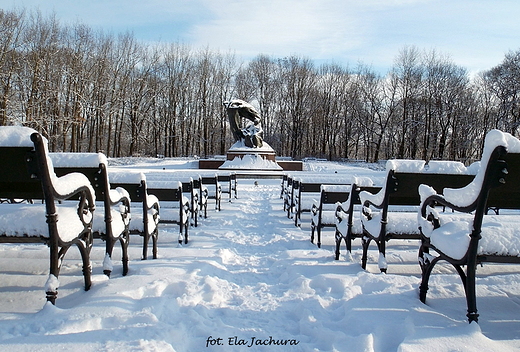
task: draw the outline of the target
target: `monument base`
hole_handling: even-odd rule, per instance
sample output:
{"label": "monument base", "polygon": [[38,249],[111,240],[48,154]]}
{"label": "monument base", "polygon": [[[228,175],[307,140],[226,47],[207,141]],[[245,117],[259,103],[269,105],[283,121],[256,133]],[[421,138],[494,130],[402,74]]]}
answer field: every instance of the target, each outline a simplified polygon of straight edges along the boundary
{"label": "monument base", "polygon": [[199,160],[199,169],[241,170],[276,171],[290,170],[293,171],[301,171],[303,168],[303,163],[300,161],[276,161],[276,152],[268,144],[264,142],[262,148],[253,148],[245,146],[241,141],[236,143],[226,152],[225,160],[221,159],[211,159]]}
{"label": "monument base", "polygon": [[275,161],[275,151],[267,143],[263,143],[262,147],[251,147],[245,146],[243,141],[238,141],[228,150],[226,158],[227,159],[219,169],[231,169],[254,170],[283,170]]}
{"label": "monument base", "polygon": [[[220,168],[226,161],[223,156],[223,158],[207,159],[199,159],[199,169],[207,169],[216,170]],[[282,160],[280,161],[276,161],[277,165],[281,167],[285,171],[303,171],[303,161],[294,161]]]}

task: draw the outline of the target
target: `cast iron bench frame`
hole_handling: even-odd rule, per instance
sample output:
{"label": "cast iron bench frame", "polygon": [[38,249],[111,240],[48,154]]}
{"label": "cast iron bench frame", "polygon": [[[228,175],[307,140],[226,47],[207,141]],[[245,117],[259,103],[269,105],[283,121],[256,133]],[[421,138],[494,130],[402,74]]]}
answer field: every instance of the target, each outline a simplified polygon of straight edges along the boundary
{"label": "cast iron bench frame", "polygon": [[[497,215],[500,209],[511,209],[520,210],[520,153],[508,153],[503,146],[498,146],[491,153],[486,169],[479,171],[484,173],[483,180],[476,199],[471,204],[459,205],[452,204],[439,193],[428,196],[423,202],[420,209],[420,214],[422,218],[430,222],[434,228],[440,227],[439,219],[431,212],[432,208],[440,206],[461,213],[472,214],[473,222],[473,230],[469,233],[470,239],[468,248],[464,256],[460,259],[453,258],[445,254],[430,243],[430,239],[421,232],[421,246],[419,252],[419,261],[422,271],[422,278],[420,288],[420,300],[425,304],[428,287],[428,282],[433,269],[439,261],[445,261],[449,263],[455,268],[461,279],[465,291],[467,306],[467,317],[469,322],[478,322],[478,317],[476,299],[476,271],[477,265],[487,262],[498,263],[511,263],[520,264],[520,257],[516,255],[510,255],[488,254],[482,255],[478,253],[479,242],[482,237],[481,231],[485,216],[492,209]],[[437,256],[433,257],[430,253],[430,249],[436,250]],[[499,215],[494,219],[500,219]]]}
{"label": "cast iron bench frame", "polygon": [[[4,164],[9,166],[0,169],[0,196],[3,200],[2,207],[11,205],[5,203],[16,203],[21,200],[31,203],[35,200],[43,201],[42,207],[45,207],[45,217],[40,220],[47,223],[48,235],[30,236],[26,234],[22,236],[13,236],[6,234],[0,234],[0,243],[42,243],[48,245],[50,254],[49,280],[54,276],[57,281],[65,255],[71,246],[76,245],[81,255],[85,292],[91,288],[91,271],[90,254],[93,242],[92,222],[95,206],[94,195],[87,179],[84,184],[66,194],[61,194],[54,188],[51,175],[51,167],[43,138],[39,133],[35,132],[29,136],[35,147],[15,147],[1,146],[0,151]],[[77,198],[77,214],[83,225],[83,230],[70,241],[63,240],[58,230],[57,222],[65,219],[58,219],[57,208],[64,206],[59,202]],[[58,286],[49,281],[46,285],[46,300],[55,304],[58,293]]]}
{"label": "cast iron bench frame", "polygon": [[[129,269],[129,258],[128,254],[129,238],[129,224],[131,217],[131,201],[126,190],[116,190],[109,182],[107,166],[105,163],[99,163],[98,167],[86,166],[66,166],[54,167],[56,175],[59,176],[73,172],[82,173],[88,178],[94,189],[96,196],[96,201],[103,202],[104,220],[105,224],[104,228],[104,232],[96,229],[99,226],[94,226],[93,232],[94,238],[99,238],[105,241],[105,255],[109,257],[104,260],[111,260],[114,247],[116,242],[119,241],[122,253],[123,276],[127,276]],[[117,208],[124,224],[124,230],[120,233],[115,233],[112,224],[113,221],[111,209]],[[103,269],[104,274],[110,277],[112,270],[112,264],[105,264]],[[115,194],[116,198],[112,198]]]}

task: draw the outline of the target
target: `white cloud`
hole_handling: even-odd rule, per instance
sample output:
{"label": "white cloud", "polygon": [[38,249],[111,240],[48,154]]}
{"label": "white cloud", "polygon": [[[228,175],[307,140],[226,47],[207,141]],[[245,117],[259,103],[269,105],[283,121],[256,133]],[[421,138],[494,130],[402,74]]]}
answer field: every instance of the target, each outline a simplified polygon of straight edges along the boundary
{"label": "white cloud", "polygon": [[[355,46],[358,37],[355,18],[344,12],[339,14],[336,10],[338,6],[336,1],[288,1],[272,0],[254,1],[235,1],[231,3],[227,1],[210,1],[206,2],[213,12],[214,19],[205,23],[200,23],[195,26],[192,33],[194,42],[200,45],[223,48],[233,48],[239,53],[249,54],[254,53],[263,53],[281,56],[293,53],[300,53],[305,54],[311,52],[317,55],[330,54],[341,41],[341,46],[348,47]],[[350,37],[345,34],[352,33]]]}
{"label": "white cloud", "polygon": [[472,70],[487,69],[499,63],[507,51],[520,49],[518,38],[520,25],[516,15],[520,9],[520,4],[515,0],[488,1],[484,0],[253,0],[125,0],[15,0],[0,0],[0,8],[9,9],[15,6],[56,12],[58,18],[65,23],[78,20],[83,23],[115,32],[132,30],[138,39],[153,41],[180,41],[198,47],[208,47],[226,52],[230,50],[243,57],[251,57],[261,53],[281,57],[295,54],[318,60],[328,60],[355,66],[358,61],[371,65],[384,71],[390,68],[399,50],[406,45],[414,45],[422,49],[432,48],[450,55],[455,62]]}

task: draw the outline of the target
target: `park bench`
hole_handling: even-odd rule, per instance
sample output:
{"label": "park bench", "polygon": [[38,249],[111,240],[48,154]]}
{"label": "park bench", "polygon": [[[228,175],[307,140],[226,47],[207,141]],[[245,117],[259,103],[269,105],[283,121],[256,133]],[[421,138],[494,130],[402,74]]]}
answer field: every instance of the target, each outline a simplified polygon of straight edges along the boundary
{"label": "park bench", "polygon": [[318,203],[321,196],[321,189],[322,185],[345,185],[349,183],[350,177],[345,175],[337,176],[325,176],[321,177],[313,175],[314,176],[305,176],[303,175],[293,180],[292,187],[292,199],[290,203],[289,211],[293,211],[290,214],[294,221],[295,226],[300,227],[301,225],[301,217],[303,213],[310,213],[313,206],[313,204]]}
{"label": "park bench", "polygon": [[199,198],[199,193],[195,187],[195,185],[193,177],[187,177],[183,176],[183,177],[180,176],[176,178],[181,182],[182,190],[184,194],[190,201],[190,225],[197,227],[198,225],[198,221],[200,205]]}
{"label": "park bench", "polygon": [[201,176],[201,184],[207,188],[208,194],[208,199],[215,199],[215,210],[220,211],[221,209],[222,186],[218,180],[218,176],[216,174],[211,176],[207,175],[208,176]]}
{"label": "park bench", "polygon": [[199,211],[201,217],[207,218],[207,207],[208,203],[209,193],[208,187],[205,186],[202,181],[202,176],[199,175],[199,177],[193,179],[193,186],[195,190],[198,190]]}
{"label": "park bench", "polygon": [[338,202],[343,202],[349,197],[351,185],[321,185],[319,202],[314,202],[311,211],[311,243],[314,243],[315,233],[316,231],[317,239],[317,246],[321,248],[321,230],[326,227],[335,227],[336,223],[335,212]]}
{"label": "park bench", "polygon": [[[24,127],[2,126],[0,130],[0,150],[3,166],[0,171],[0,243],[43,243],[49,247],[50,266],[48,279],[45,287],[46,299],[54,305],[58,294],[59,282],[58,277],[67,252],[72,245],[77,246],[81,255],[85,291],[91,287],[91,273],[90,252],[93,244],[92,223],[95,205],[95,194],[90,182],[84,175],[75,173],[56,177],[52,164],[48,157],[46,141],[41,135],[32,129]],[[78,200],[65,204],[61,202],[73,198]]]}
{"label": "park bench", "polygon": [[97,210],[94,216],[92,230],[95,238],[101,238],[105,243],[105,257],[103,265],[104,273],[109,277],[113,269],[112,258],[113,249],[117,240],[121,244],[122,254],[123,276],[127,275],[128,271],[128,265],[129,225],[131,217],[130,210],[131,201],[128,192],[122,188],[114,188],[110,183],[108,175],[108,163],[105,155],[101,153],[48,153],[54,164],[54,170],[57,176],[64,175],[73,172],[82,173],[88,178],[94,189],[96,197],[96,206]]}
{"label": "park bench", "polygon": [[[205,186],[201,182],[201,177],[198,171],[172,170],[147,170],[145,173],[149,188],[158,188],[155,186],[160,185],[159,188],[168,189],[171,187],[176,188],[176,182],[181,182],[182,187],[181,188],[184,195],[189,201],[189,224],[194,227],[198,227],[198,218],[203,216],[203,213],[207,206],[207,191]],[[162,198],[158,200],[162,202]],[[161,216],[161,222],[163,222]]]}
{"label": "park bench", "polygon": [[229,202],[231,202],[233,198],[237,199],[238,198],[237,189],[237,178],[236,173],[232,172],[230,173],[218,173],[217,176],[217,180],[221,186],[221,193],[224,194],[229,194]]}
{"label": "park bench", "polygon": [[287,192],[288,175],[287,174],[283,174],[282,177],[281,186],[280,199],[284,199],[285,195]]}
{"label": "park bench", "polygon": [[293,210],[293,197],[294,193],[293,186],[294,176],[288,174],[286,180],[282,180],[282,188],[283,208],[284,212],[287,212],[287,216],[289,219]]}
{"label": "park bench", "polygon": [[294,219],[294,225],[300,228],[301,224],[301,216],[303,212],[310,212],[313,203],[318,200],[321,189],[322,184],[319,182],[306,182],[299,178],[296,178],[293,182],[293,188],[291,205],[290,210],[291,208],[290,218]]}
{"label": "park bench", "polygon": [[[426,183],[420,189],[422,201],[419,215],[419,225],[421,233],[421,246],[419,252],[419,261],[422,271],[422,281],[420,287],[420,300],[425,303],[429,279],[433,269],[439,261],[446,261],[455,268],[461,279],[466,297],[468,322],[478,321],[476,298],[476,273],[477,265],[487,262],[520,264],[520,140],[507,133],[492,129],[486,136],[480,170],[473,181],[465,187],[445,189],[442,193],[433,189]],[[451,210],[451,212],[439,212],[439,206]],[[430,250],[436,253],[435,257]]]}
{"label": "park bench", "polygon": [[347,257],[350,258],[352,249],[352,240],[355,238],[361,238],[363,235],[363,230],[360,217],[360,208],[361,202],[359,196],[360,192],[365,191],[372,193],[376,193],[380,191],[382,187],[374,185],[372,179],[364,177],[355,177],[352,181],[352,183],[348,197],[344,202],[336,204],[335,215],[335,259],[339,261],[341,241],[345,241],[347,253]]}
{"label": "park bench", "polygon": [[379,250],[378,266],[382,273],[387,271],[386,254],[386,243],[391,239],[420,239],[420,233],[417,223],[417,212],[421,201],[418,189],[421,184],[430,184],[436,191],[441,191],[447,187],[462,187],[473,181],[474,175],[470,174],[462,163],[446,161],[432,161],[426,166],[423,160],[389,160],[386,165],[387,171],[386,180],[381,190],[375,194],[367,191],[360,192],[359,196],[362,207],[361,220],[363,228],[362,245],[363,250],[362,259],[362,268],[366,268],[369,244],[374,240]]}
{"label": "park bench", "polygon": [[188,239],[191,214],[191,200],[183,194],[182,185],[181,181],[156,181],[148,183],[148,193],[158,198],[161,205],[161,210],[160,223],[169,224],[175,224],[179,225],[179,231],[178,240],[179,244],[188,243],[189,237]]}
{"label": "park bench", "polygon": [[287,214],[287,218],[292,218],[294,213],[295,207],[295,198],[297,195],[299,187],[299,181],[301,177],[310,176],[316,175],[313,173],[299,172],[296,174],[285,174],[282,176],[281,189],[281,194],[280,196],[283,200],[283,209]]}
{"label": "park bench", "polygon": [[146,178],[144,174],[140,172],[109,172],[109,176],[112,187],[125,189],[129,194],[131,202],[131,209],[137,209],[132,212],[132,218],[129,225],[129,233],[139,235],[143,237],[142,259],[146,260],[148,256],[148,244],[152,239],[152,258],[156,260],[158,249],[158,225],[160,217],[160,204],[157,197],[148,193]]}

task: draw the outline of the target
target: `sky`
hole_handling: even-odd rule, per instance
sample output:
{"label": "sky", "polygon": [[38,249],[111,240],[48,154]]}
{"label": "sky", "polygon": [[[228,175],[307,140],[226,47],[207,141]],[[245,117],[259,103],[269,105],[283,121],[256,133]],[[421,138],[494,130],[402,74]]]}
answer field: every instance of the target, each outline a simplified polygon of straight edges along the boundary
{"label": "sky", "polygon": [[147,42],[179,42],[194,48],[207,48],[225,53],[230,52],[246,60],[263,53],[276,58],[294,55],[312,59],[317,63],[332,62],[351,67],[357,66],[360,62],[384,73],[390,70],[400,50],[411,45],[425,51],[434,50],[474,73],[489,69],[501,63],[507,52],[520,50],[520,2],[513,0],[281,0],[43,0],[0,0],[0,8],[5,10],[22,9],[38,9],[44,14],[54,13],[63,24],[79,22],[104,31],[118,33],[131,31],[137,39]]}

